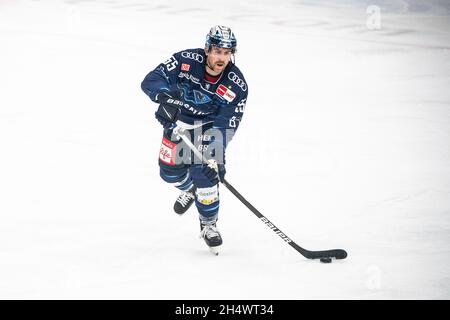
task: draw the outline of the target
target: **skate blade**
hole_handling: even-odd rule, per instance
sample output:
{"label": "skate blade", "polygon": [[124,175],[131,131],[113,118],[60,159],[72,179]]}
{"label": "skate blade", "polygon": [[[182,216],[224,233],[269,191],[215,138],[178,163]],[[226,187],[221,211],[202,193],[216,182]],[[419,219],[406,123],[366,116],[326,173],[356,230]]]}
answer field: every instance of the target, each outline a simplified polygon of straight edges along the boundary
{"label": "skate blade", "polygon": [[220,255],[219,254],[218,248],[216,247],[208,247],[210,252],[216,256]]}

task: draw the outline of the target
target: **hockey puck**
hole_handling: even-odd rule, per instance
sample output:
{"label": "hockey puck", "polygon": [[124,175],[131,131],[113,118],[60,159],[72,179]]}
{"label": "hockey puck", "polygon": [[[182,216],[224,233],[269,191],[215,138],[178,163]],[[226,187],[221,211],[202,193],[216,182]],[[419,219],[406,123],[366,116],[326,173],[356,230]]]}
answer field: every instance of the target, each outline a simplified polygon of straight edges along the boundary
{"label": "hockey puck", "polygon": [[320,262],[325,263],[331,263],[332,261],[332,259],[328,257],[323,257],[325,258],[320,258]]}

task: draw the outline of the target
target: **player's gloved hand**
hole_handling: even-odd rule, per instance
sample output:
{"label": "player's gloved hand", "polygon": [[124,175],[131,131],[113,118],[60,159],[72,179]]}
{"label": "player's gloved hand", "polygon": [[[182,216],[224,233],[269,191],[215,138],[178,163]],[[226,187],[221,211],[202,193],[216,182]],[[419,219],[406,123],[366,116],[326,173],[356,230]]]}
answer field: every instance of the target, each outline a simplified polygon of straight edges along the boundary
{"label": "player's gloved hand", "polygon": [[177,120],[180,110],[180,108],[183,104],[181,97],[182,97],[182,91],[173,91],[171,92],[158,94],[157,99],[158,103],[160,103],[159,107],[155,113],[155,118],[162,124],[164,128],[168,128],[172,127]]}
{"label": "player's gloved hand", "polygon": [[210,159],[209,161],[208,159],[208,165],[204,164],[202,168],[202,172],[210,181],[213,185],[217,184],[219,181],[223,183],[226,172],[225,165],[223,164],[218,164],[214,159]]}

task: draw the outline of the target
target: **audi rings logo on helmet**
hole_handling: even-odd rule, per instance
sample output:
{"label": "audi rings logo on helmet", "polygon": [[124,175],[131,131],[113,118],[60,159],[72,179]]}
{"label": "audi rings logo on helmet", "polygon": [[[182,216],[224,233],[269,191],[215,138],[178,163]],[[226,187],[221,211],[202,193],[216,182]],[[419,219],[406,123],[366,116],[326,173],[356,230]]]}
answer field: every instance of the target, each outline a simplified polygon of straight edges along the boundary
{"label": "audi rings logo on helmet", "polygon": [[238,76],[233,72],[229,72],[231,73],[228,73],[228,78],[241,88],[244,92],[247,90],[247,86],[245,82]]}
{"label": "audi rings logo on helmet", "polygon": [[204,59],[202,55],[198,53],[185,51],[181,53],[181,56],[185,58],[192,59],[190,60],[195,60],[196,62],[203,63]]}

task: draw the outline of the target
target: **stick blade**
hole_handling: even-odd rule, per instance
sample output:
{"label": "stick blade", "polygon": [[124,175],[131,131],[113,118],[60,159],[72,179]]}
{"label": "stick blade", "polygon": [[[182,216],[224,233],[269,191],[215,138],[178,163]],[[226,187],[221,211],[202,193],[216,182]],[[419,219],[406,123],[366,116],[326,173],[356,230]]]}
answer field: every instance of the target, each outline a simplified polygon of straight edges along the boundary
{"label": "stick blade", "polygon": [[309,259],[333,258],[340,260],[345,259],[348,255],[346,251],[342,249],[331,249],[333,250],[315,251],[309,251],[305,253],[305,257]]}

